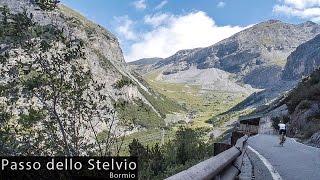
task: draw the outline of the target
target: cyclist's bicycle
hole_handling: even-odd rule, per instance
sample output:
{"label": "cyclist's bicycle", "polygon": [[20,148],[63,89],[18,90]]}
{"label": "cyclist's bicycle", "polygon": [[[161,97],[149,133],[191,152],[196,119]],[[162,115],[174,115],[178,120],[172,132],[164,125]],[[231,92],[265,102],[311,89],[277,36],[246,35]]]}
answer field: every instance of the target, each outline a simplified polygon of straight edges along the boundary
{"label": "cyclist's bicycle", "polygon": [[279,145],[282,146],[283,146],[284,143],[286,139],[285,136],[284,132],[283,131],[280,135],[280,140]]}

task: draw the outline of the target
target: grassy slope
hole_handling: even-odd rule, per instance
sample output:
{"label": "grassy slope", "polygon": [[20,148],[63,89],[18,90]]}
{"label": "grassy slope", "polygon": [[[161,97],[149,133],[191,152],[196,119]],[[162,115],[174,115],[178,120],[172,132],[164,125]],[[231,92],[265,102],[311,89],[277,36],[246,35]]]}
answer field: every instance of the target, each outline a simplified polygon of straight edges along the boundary
{"label": "grassy slope", "polygon": [[[183,112],[185,109],[177,103],[171,99],[148,88],[148,92],[144,91],[142,88],[138,87],[139,92],[143,95],[146,99],[159,114],[156,113],[150,106],[146,104],[142,101],[138,99],[134,100],[134,102],[115,102],[115,106],[118,111],[120,119],[124,120],[122,121],[132,122],[136,125],[140,125],[148,129],[160,128],[165,127],[165,122],[164,120],[168,114],[173,114],[179,112]],[[146,88],[150,86],[142,78],[138,80],[145,85]],[[135,84],[131,80],[129,84]],[[128,84],[123,84],[126,85]]]}
{"label": "grassy slope", "polygon": [[246,96],[242,94],[229,93],[218,91],[209,91],[201,92],[201,87],[193,85],[179,84],[162,82],[155,80],[159,72],[153,72],[146,75],[145,78],[152,88],[155,89],[166,96],[176,101],[184,106],[190,112],[197,113],[192,123],[193,127],[206,127],[210,128],[213,126],[205,122],[209,119],[226,111],[235,105],[243,100]]}
{"label": "grassy slope", "polygon": [[[235,94],[216,91],[207,91],[204,93],[200,93],[201,89],[199,86],[182,84],[168,83],[155,80],[159,72],[153,72],[148,74],[144,78],[147,82],[152,88],[154,90],[158,92],[167,98],[175,101],[182,105],[187,111],[180,111],[181,114],[194,113],[195,115],[193,121],[187,125],[196,128],[204,128],[208,130],[208,132],[216,128],[221,129],[221,134],[229,128],[226,127],[220,128],[223,124],[231,119],[235,118],[241,114],[240,112],[237,112],[224,115],[218,115],[228,110],[232,107],[247,97],[243,94]],[[124,141],[124,146],[125,148],[122,153],[127,154],[128,152],[127,145],[135,138],[139,139],[140,142],[147,145],[152,145],[156,143],[160,143],[162,138],[162,130],[159,128],[155,128],[153,129],[149,129],[145,131],[134,133],[126,137]],[[166,127],[164,141],[167,141],[173,137],[176,131],[181,124],[178,123],[173,125]],[[214,117],[219,120],[213,125],[210,121]],[[169,105],[166,109],[173,106]]]}

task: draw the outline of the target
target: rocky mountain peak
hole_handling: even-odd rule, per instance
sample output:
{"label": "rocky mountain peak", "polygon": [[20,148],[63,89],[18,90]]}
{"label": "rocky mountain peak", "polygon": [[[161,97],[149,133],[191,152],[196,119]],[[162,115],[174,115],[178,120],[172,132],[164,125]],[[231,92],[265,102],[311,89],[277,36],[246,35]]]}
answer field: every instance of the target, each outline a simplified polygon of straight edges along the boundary
{"label": "rocky mountain peak", "polygon": [[308,27],[313,26],[318,26],[318,24],[312,21],[306,21],[306,22],[299,24],[302,26]]}
{"label": "rocky mountain peak", "polygon": [[307,22],[302,26],[298,24],[291,24],[276,20],[270,20],[257,24],[242,31],[209,47],[178,51],[176,54],[158,62],[154,66],[154,68],[158,68],[166,66],[164,73],[167,74],[173,73],[190,68],[191,66],[195,66],[200,69],[213,68],[217,68],[232,73],[236,74],[237,78],[244,83],[249,84],[255,87],[262,88],[269,87],[281,79],[281,72],[286,63],[288,56],[301,44],[315,37],[320,31],[320,27],[317,23]]}
{"label": "rocky mountain peak", "polygon": [[269,24],[280,23],[284,23],[282,21],[275,19],[272,19],[268,20],[264,22],[261,23]]}

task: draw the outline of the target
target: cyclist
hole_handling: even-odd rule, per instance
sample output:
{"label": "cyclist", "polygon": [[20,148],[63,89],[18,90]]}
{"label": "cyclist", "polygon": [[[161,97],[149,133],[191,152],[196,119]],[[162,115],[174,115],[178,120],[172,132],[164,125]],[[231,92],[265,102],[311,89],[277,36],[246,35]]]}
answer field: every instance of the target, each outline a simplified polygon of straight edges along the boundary
{"label": "cyclist", "polygon": [[281,146],[283,144],[285,140],[286,130],[286,126],[281,120],[279,124],[278,123],[279,128],[280,142]]}

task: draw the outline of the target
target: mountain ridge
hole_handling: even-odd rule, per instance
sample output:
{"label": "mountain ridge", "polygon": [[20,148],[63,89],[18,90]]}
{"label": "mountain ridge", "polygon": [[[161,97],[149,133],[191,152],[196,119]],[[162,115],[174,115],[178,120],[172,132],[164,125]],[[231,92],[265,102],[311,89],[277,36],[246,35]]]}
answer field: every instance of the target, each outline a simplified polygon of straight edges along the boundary
{"label": "mountain ridge", "polygon": [[298,24],[294,24],[284,23],[278,20],[270,20],[268,21],[259,23],[242,31],[211,46],[203,48],[198,48],[186,50],[180,50],[175,54],[158,62],[153,65],[153,69],[157,69],[161,67],[166,67],[163,74],[173,74],[179,71],[185,70],[192,66],[196,66],[198,69],[217,68],[227,72],[236,74],[238,77],[238,81],[247,84],[249,84],[256,88],[266,88],[271,86],[276,82],[281,80],[281,72],[285,65],[287,57],[301,44],[315,37],[320,31],[320,26],[317,24],[310,21]]}

